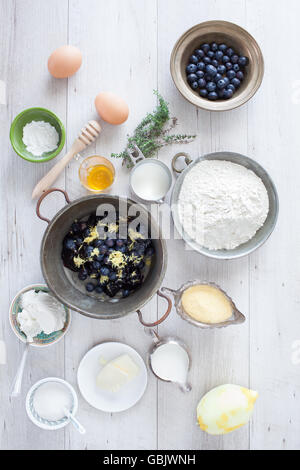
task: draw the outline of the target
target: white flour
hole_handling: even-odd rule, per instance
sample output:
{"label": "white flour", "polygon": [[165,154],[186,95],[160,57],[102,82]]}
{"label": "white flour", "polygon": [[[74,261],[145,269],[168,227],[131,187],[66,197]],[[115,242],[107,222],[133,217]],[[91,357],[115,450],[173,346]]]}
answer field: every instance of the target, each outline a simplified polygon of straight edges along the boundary
{"label": "white flour", "polygon": [[186,233],[201,245],[211,250],[232,249],[250,240],[264,223],[267,217],[269,209],[269,198],[265,187],[260,178],[251,171],[240,165],[226,161],[214,160],[205,160],[195,165],[187,174],[183,182],[179,196],[179,215],[180,221]]}
{"label": "white flour", "polygon": [[53,151],[58,147],[59,139],[59,135],[54,126],[47,122],[41,121],[33,121],[26,124],[23,129],[23,142],[26,147],[26,150],[35,156],[42,156],[44,152],[49,152]]}

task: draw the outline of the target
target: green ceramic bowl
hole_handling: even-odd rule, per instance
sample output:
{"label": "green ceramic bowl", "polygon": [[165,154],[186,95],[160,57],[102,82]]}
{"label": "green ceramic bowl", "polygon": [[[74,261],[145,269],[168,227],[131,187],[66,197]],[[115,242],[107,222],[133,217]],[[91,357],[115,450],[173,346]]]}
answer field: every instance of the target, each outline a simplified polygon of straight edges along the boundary
{"label": "green ceramic bowl", "polygon": [[[45,162],[50,160],[57,156],[60,153],[64,146],[65,140],[65,129],[60,119],[52,112],[44,108],[39,108],[28,108],[16,116],[11,125],[10,132],[10,140],[13,148],[18,155],[24,159],[31,162]],[[59,135],[59,144],[56,150],[45,153],[41,157],[37,157],[27,151],[22,139],[23,137],[23,129],[26,124],[33,121],[44,121],[50,123],[57,131]]]}

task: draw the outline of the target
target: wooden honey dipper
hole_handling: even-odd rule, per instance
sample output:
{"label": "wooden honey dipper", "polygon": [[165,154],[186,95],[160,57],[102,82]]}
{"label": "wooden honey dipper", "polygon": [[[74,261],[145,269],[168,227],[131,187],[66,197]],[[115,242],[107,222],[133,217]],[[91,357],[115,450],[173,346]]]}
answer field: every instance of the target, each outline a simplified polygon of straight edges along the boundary
{"label": "wooden honey dipper", "polygon": [[74,142],[69,151],[63,158],[54,165],[51,169],[38,183],[35,187],[32,193],[32,199],[34,199],[41,196],[42,193],[51,187],[60,174],[72,159],[75,155],[79,153],[92,143],[99,135],[101,131],[101,127],[99,123],[94,120],[90,120],[86,126],[81,129],[81,132],[77,139]]}

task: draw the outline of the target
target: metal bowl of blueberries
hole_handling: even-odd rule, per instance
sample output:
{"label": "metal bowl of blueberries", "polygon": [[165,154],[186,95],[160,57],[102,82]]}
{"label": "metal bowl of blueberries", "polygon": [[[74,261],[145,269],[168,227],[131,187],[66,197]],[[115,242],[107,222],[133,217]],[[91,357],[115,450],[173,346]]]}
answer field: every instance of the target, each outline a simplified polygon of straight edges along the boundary
{"label": "metal bowl of blueberries", "polygon": [[[167,265],[167,255],[166,242],[162,237],[160,229],[150,213],[142,206],[129,199],[106,194],[86,196],[71,202],[66,192],[60,189],[53,188],[44,192],[38,201],[36,210],[38,217],[48,223],[41,245],[41,265],[44,278],[52,294],[68,307],[86,316],[103,320],[118,318],[137,311],[140,322],[145,326],[154,326],[162,322],[171,311],[172,301],[159,290],[165,274]],[[144,322],[140,309],[156,294],[168,301],[167,311],[161,319],[149,324]],[[40,204],[48,194],[56,191],[63,193],[67,203],[51,220],[40,214]]]}
{"label": "metal bowl of blueberries", "polygon": [[187,31],[179,38],[174,47],[171,55],[170,66],[171,74],[175,85],[184,98],[198,107],[210,111],[227,111],[238,107],[244,104],[253,97],[261,85],[264,73],[264,62],[261,50],[255,39],[245,30],[236,24],[224,21],[209,21],[196,25]]}

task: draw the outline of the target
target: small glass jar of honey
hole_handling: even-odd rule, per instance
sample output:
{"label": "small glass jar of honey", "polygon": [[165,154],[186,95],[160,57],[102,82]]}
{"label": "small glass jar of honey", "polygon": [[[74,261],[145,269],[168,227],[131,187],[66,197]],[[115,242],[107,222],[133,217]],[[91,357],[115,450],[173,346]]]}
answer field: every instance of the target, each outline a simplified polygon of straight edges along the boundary
{"label": "small glass jar of honey", "polygon": [[106,158],[101,156],[96,155],[85,158],[82,162],[79,169],[79,177],[82,185],[90,191],[95,192],[102,192],[108,190],[112,185],[114,181],[115,175],[115,169],[112,163]]}

